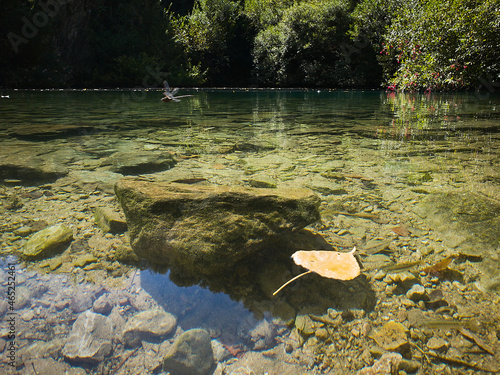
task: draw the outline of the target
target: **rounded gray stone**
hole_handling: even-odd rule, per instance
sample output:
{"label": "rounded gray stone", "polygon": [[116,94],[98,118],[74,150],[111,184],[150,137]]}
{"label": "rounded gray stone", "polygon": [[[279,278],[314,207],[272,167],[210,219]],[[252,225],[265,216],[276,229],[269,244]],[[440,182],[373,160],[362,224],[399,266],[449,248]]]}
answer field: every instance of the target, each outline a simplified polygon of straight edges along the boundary
{"label": "rounded gray stone", "polygon": [[165,356],[163,364],[163,370],[178,375],[207,375],[210,371],[214,364],[214,355],[209,334],[204,329],[191,329],[181,334],[174,343],[169,353]]}
{"label": "rounded gray stone", "polygon": [[142,340],[147,341],[158,342],[166,338],[175,330],[177,323],[175,316],[160,309],[153,309],[140,312],[135,315],[128,320],[123,330],[123,339],[125,344],[130,347],[138,346]]}

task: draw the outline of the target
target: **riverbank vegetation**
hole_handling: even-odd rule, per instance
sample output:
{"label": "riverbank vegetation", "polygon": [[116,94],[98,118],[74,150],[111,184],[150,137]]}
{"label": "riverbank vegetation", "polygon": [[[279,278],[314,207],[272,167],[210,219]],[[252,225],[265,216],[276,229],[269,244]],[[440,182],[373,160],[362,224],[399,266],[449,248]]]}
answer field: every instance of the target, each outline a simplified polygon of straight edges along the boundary
{"label": "riverbank vegetation", "polygon": [[496,0],[186,0],[179,1],[160,0],[4,0],[0,6],[0,87],[20,87],[40,88],[61,87],[146,87],[159,86],[164,78],[181,86],[255,86],[278,87],[386,88],[403,91],[474,89],[481,87],[494,87],[500,80],[500,2]]}

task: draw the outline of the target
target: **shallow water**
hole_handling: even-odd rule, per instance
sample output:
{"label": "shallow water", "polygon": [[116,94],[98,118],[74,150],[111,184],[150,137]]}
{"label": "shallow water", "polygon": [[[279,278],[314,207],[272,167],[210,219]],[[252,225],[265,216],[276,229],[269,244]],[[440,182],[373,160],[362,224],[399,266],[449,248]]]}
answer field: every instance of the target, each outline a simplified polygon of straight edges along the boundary
{"label": "shallow water", "polygon": [[[18,278],[30,269],[29,286],[42,285],[69,293],[93,279],[105,283],[108,278],[122,277],[121,290],[140,288],[166,311],[174,315],[182,329],[204,328],[224,345],[251,345],[251,340],[244,336],[263,320],[281,319],[284,327],[296,313],[323,314],[328,308],[372,311],[383,298],[372,281],[377,270],[388,264],[423,259],[430,265],[450,255],[465,256],[466,263],[460,263],[463,285],[473,284],[482,292],[496,292],[499,281],[497,273],[500,231],[500,96],[489,93],[410,95],[374,91],[228,90],[183,90],[181,94],[193,94],[177,103],[161,103],[161,91],[9,91],[9,99],[0,99],[0,150],[4,159],[18,153],[19,164],[9,160],[1,165],[2,189],[2,238],[4,254],[16,254],[28,237],[17,232],[22,227],[44,219],[49,224],[64,223],[75,228],[75,242],[98,237],[104,247],[113,242],[126,244],[126,236],[101,236],[90,218],[79,218],[74,215],[80,204],[82,217],[102,202],[112,202],[112,181],[87,181],[78,173],[83,171],[164,176],[182,170],[183,176],[202,177],[214,184],[249,185],[252,178],[268,178],[280,186],[309,187],[322,198],[322,223],[310,227],[338,250],[357,246],[367,279],[344,283],[312,277],[291,287],[279,300],[271,298],[266,287],[274,284],[282,265],[264,259],[244,276],[229,275],[221,280],[170,281],[168,272],[163,275],[147,269],[136,272],[132,266],[122,276],[109,267],[62,267],[51,272],[30,262],[15,261]],[[172,153],[181,159],[171,171],[157,166],[141,171],[142,166],[119,170],[112,162],[113,154],[132,155],[139,152]],[[25,317],[20,336],[29,337],[30,322],[45,316],[40,310],[53,308],[41,294],[17,312]],[[60,178],[43,175],[39,181],[19,172],[30,159],[35,169],[59,171]],[[50,190],[62,198],[39,202],[47,197],[33,199],[33,193]],[[393,243],[380,251],[372,250],[388,239]],[[470,274],[467,262],[473,262],[480,275]],[[16,193],[24,203],[17,206],[10,201]],[[55,287],[61,275],[73,281]],[[402,226],[412,234],[402,235],[393,228]],[[72,244],[65,260],[80,249]],[[307,364],[309,374],[321,370]],[[297,273],[298,269],[287,263],[290,272]],[[56,313],[60,319],[67,306]],[[27,311],[37,309],[33,319]],[[82,192],[73,189],[73,185],[82,187]],[[93,290],[96,299],[103,293]],[[35,341],[26,339],[22,347]],[[281,283],[288,274],[277,277]],[[309,293],[314,287],[321,293]],[[4,277],[9,277],[4,263]],[[7,288],[7,278],[1,286]]]}

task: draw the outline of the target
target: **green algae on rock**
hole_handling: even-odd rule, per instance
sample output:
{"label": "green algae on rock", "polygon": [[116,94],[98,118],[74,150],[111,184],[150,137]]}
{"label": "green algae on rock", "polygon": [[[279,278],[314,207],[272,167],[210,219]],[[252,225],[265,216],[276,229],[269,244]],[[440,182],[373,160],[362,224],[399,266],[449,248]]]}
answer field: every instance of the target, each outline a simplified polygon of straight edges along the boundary
{"label": "green algae on rock", "polygon": [[129,227],[132,247],[138,256],[146,259],[158,266],[177,266],[188,273],[215,274],[252,254],[277,248],[275,243],[283,237],[291,234],[318,220],[320,199],[308,189],[273,189],[208,185],[192,185],[146,181],[136,178],[129,177],[119,180],[115,187],[116,194],[126,216]]}
{"label": "green algae on rock", "polygon": [[44,229],[34,234],[25,244],[22,249],[23,255],[27,258],[43,258],[48,257],[66,248],[73,239],[73,233],[71,229],[63,225],[59,224]]}

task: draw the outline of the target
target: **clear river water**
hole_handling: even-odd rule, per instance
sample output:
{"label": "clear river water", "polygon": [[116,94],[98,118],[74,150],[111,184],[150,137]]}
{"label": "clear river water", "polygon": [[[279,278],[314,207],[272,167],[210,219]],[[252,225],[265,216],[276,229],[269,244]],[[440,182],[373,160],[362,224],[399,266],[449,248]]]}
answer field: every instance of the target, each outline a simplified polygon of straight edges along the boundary
{"label": "clear river water", "polygon": [[[432,371],[479,371],[499,365],[487,356],[465,358],[466,348],[443,332],[417,326],[411,311],[418,310],[429,319],[446,318],[462,321],[483,313],[482,328],[474,333],[491,346],[498,345],[498,296],[500,281],[500,94],[493,92],[410,94],[375,91],[228,89],[184,89],[180,102],[161,103],[162,92],[153,90],[97,91],[4,91],[0,100],[0,235],[2,268],[0,282],[4,299],[0,304],[0,349],[2,370],[27,374],[57,373],[86,374],[168,373],[161,363],[182,332],[200,327],[209,333],[215,359],[210,374],[350,374],[372,365],[380,356],[369,351],[375,342],[384,347],[375,334],[390,320],[406,326],[408,349],[386,349],[418,364],[414,374]],[[205,184],[249,186],[260,188],[305,187],[321,197],[321,221],[307,226],[302,243],[312,251],[319,236],[336,250],[344,251],[356,246],[363,275],[346,283],[309,274],[274,297],[271,293],[288,278],[302,271],[289,260],[272,259],[246,263],[215,279],[171,280],[169,271],[161,273],[134,259],[127,232],[107,233],[98,227],[94,218],[95,207],[106,206],[121,211],[113,192],[113,184],[127,174],[160,181],[197,180]],[[123,336],[124,327],[138,312],[160,309],[176,318],[176,330],[152,341],[145,333],[140,347],[129,347]],[[23,246],[36,232],[56,224],[67,225],[73,232],[72,243],[59,253],[32,261],[23,256]],[[114,328],[112,335],[87,333],[95,351],[74,350],[75,335],[86,335],[74,327],[86,311],[105,316]],[[430,347],[430,337],[447,340],[446,351]],[[409,293],[417,283],[425,288],[421,298]],[[421,354],[434,349],[448,360]],[[165,154],[175,157],[175,167],[164,163]],[[477,365],[468,367],[457,359]],[[193,368],[185,374],[199,374]]]}

